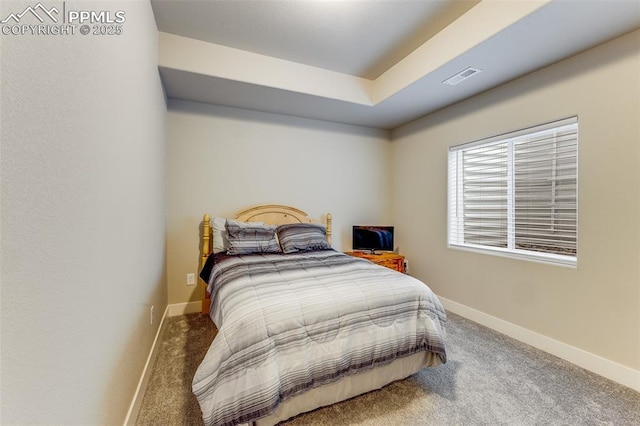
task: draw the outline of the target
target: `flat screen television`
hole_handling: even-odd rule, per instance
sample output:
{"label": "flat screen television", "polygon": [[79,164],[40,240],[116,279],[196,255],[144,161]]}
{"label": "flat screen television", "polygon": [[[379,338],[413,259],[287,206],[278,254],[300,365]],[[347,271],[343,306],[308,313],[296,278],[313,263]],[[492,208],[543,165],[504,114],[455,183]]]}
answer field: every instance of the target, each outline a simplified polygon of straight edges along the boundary
{"label": "flat screen television", "polygon": [[353,227],[353,235],[352,242],[353,250],[364,250],[373,253],[376,251],[394,251],[394,226],[371,226],[357,225]]}

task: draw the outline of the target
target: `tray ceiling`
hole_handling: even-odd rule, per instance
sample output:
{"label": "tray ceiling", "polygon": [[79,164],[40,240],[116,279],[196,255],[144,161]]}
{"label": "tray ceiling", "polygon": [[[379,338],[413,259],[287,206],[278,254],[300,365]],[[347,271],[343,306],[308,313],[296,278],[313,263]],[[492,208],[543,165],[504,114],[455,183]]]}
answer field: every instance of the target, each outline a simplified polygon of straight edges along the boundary
{"label": "tray ceiling", "polygon": [[[168,97],[386,129],[390,129],[600,44],[640,27],[640,2],[619,0],[601,1],[475,1],[445,0],[313,1],[285,0],[263,1],[177,1],[151,0],[159,32],[159,68]],[[469,67],[481,69],[480,73],[454,86],[443,84],[446,79]]]}

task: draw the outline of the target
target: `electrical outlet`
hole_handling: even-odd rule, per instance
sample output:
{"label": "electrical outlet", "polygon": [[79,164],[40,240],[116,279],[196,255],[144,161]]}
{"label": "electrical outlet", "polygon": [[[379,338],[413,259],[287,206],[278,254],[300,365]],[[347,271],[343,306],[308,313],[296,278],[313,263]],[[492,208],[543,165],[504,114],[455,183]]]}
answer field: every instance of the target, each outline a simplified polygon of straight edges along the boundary
{"label": "electrical outlet", "polygon": [[150,325],[153,325],[154,315],[154,306],[151,306],[150,311]]}
{"label": "electrical outlet", "polygon": [[195,273],[188,273],[187,276],[186,282],[188,286],[193,285],[195,285]]}

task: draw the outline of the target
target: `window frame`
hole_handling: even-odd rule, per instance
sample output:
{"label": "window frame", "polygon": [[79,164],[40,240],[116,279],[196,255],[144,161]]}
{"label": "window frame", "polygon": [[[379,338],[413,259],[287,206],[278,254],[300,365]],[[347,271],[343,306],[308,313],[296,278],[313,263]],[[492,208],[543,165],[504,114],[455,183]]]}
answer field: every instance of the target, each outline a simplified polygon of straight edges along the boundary
{"label": "window frame", "polygon": [[[579,135],[578,116],[567,118],[467,143],[454,145],[448,148],[447,173],[447,243],[449,248],[507,257],[577,268],[578,252],[578,207],[579,203],[578,190],[578,160],[579,150],[578,143]],[[575,127],[575,255],[565,255],[540,251],[528,250],[516,247],[516,236],[515,189],[514,184],[515,166],[514,147],[515,143],[525,137],[532,137],[537,134],[547,133],[552,130]],[[456,153],[476,147],[486,147],[505,143],[507,147],[507,244],[507,248],[465,242],[465,220],[460,218],[458,212],[464,211],[463,186],[457,182],[463,182],[463,156]],[[553,175],[552,188],[557,181],[555,175],[558,169],[554,159],[554,163],[550,170]],[[452,165],[452,156],[455,152],[456,165]],[[552,190],[554,201],[555,205],[555,189]],[[451,186],[455,184],[455,192]]]}

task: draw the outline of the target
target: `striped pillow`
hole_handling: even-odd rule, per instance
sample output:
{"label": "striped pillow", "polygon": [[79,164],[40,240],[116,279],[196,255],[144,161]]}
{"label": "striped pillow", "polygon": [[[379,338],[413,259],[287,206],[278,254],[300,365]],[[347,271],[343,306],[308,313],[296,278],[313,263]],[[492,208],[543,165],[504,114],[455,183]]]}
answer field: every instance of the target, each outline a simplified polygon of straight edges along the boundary
{"label": "striped pillow", "polygon": [[215,217],[212,224],[213,232],[213,243],[212,247],[214,253],[226,252],[229,247],[229,243],[227,235],[226,225],[227,221],[242,227],[260,225],[264,225],[264,222],[243,222],[225,218],[221,217]]}
{"label": "striped pillow", "polygon": [[226,224],[227,236],[229,243],[227,254],[232,255],[259,253],[277,253],[281,251],[275,236],[276,226],[257,224],[239,224],[234,221],[228,220]]}
{"label": "striped pillow", "polygon": [[281,249],[285,253],[291,253],[305,251],[325,250],[332,249],[326,238],[326,230],[324,226],[316,224],[304,223],[297,223],[293,224],[288,224],[277,226],[277,234]]}

